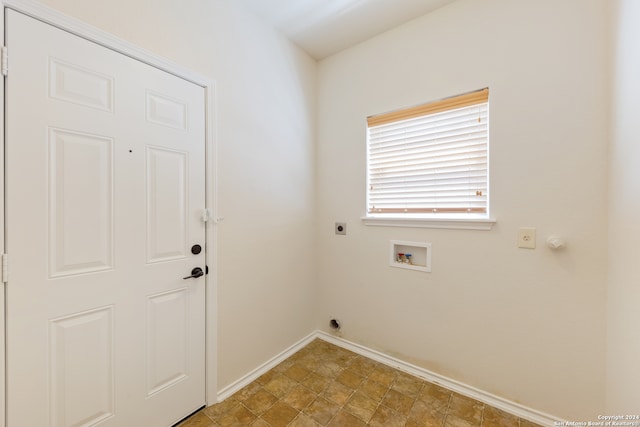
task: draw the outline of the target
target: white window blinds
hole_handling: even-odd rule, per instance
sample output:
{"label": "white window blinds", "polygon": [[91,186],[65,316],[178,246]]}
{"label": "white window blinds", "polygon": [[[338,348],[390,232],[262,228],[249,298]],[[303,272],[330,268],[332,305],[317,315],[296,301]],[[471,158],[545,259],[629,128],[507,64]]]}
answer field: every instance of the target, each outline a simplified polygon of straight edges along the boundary
{"label": "white window blinds", "polygon": [[368,214],[430,214],[487,213],[488,173],[488,88],[478,91],[415,107],[368,118]]}

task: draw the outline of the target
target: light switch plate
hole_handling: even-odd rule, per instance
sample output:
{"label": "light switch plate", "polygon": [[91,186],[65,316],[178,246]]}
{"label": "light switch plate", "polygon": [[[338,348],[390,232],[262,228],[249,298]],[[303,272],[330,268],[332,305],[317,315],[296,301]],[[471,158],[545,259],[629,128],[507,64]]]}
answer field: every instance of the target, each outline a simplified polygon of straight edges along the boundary
{"label": "light switch plate", "polygon": [[519,229],[518,236],[518,248],[536,249],[536,228],[530,227],[524,227]]}

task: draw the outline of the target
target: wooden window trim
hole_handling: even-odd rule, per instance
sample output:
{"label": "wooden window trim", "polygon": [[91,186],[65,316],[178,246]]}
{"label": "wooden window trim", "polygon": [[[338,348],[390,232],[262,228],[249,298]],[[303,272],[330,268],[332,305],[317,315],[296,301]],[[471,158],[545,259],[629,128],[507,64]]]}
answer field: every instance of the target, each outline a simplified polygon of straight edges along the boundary
{"label": "wooden window trim", "polygon": [[375,126],[408,119],[435,113],[488,102],[489,94],[489,89],[485,88],[480,90],[460,95],[455,96],[409,108],[367,117],[367,122],[369,127]]}

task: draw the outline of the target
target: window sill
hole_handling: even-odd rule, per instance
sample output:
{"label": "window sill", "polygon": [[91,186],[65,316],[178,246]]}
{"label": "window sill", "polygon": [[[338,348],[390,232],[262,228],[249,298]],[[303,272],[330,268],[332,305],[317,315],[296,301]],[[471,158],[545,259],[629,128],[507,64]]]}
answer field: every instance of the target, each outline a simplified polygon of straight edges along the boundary
{"label": "window sill", "polygon": [[379,226],[402,227],[448,229],[481,230],[489,231],[496,222],[494,218],[451,218],[447,219],[441,218],[415,218],[366,216],[361,218],[366,226]]}

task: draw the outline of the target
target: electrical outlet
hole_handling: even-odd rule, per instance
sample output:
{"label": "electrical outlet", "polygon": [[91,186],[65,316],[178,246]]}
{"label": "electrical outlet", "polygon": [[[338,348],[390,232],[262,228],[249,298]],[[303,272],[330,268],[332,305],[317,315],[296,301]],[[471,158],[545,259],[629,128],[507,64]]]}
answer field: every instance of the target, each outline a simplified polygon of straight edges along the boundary
{"label": "electrical outlet", "polygon": [[336,222],[335,225],[335,234],[338,235],[345,235],[347,234],[346,229],[347,226],[346,223],[342,223]]}
{"label": "electrical outlet", "polygon": [[531,227],[519,228],[518,239],[518,247],[520,248],[535,249],[536,245],[536,228]]}

